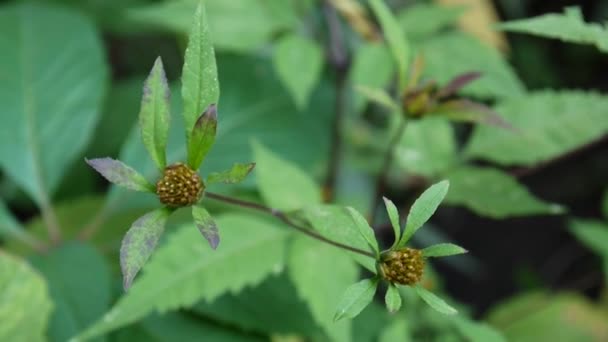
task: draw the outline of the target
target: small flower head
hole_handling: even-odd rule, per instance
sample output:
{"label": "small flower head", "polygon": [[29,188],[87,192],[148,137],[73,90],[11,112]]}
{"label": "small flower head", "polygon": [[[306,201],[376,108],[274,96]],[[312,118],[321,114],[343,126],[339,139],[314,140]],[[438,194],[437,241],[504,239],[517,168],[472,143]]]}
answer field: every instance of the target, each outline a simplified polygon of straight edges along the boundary
{"label": "small flower head", "polygon": [[184,164],[180,163],[167,166],[164,170],[163,175],[156,184],[156,191],[159,198],[162,203],[169,207],[181,207],[190,206],[198,202],[205,188],[205,186],[199,175],[193,170]]}
{"label": "small flower head", "polygon": [[382,255],[380,260],[377,265],[378,271],[382,278],[392,283],[411,286],[420,282],[422,278],[425,264],[424,258],[421,251],[413,248],[406,247],[395,251],[390,251]]}

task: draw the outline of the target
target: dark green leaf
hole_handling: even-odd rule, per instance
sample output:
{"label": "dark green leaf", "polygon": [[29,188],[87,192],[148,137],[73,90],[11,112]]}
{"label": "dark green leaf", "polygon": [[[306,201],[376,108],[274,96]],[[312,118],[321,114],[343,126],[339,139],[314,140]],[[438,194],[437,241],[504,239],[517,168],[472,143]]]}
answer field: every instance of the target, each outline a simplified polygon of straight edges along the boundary
{"label": "dark green leaf", "polygon": [[402,299],[398,289],[394,284],[389,284],[387,291],[385,295],[385,303],[387,308],[389,312],[394,313],[398,311],[401,307],[402,303]]}
{"label": "dark green leaf", "polygon": [[359,314],[366,306],[370,304],[377,290],[378,280],[374,278],[375,279],[365,279],[348,287],[344,293],[341,299],[333,320],[337,321],[343,318],[353,318]]}
{"label": "dark green leaf", "polygon": [[217,173],[217,172],[212,173],[207,177],[206,182],[208,184],[218,183],[233,184],[239,183],[243,181],[249,174],[253,170],[256,165],[255,163],[248,163],[244,164],[240,163],[235,163],[231,169],[221,172]]}
{"label": "dark green leaf", "polygon": [[452,307],[443,300],[421,286],[414,286],[415,289],[418,296],[432,308],[437,311],[443,314],[450,315],[456,314],[457,310]]}
{"label": "dark green leaf", "polygon": [[383,198],[389,218],[393,229],[394,235],[394,240],[393,247],[396,246],[400,239],[401,235],[401,230],[400,226],[399,213],[396,207],[393,202],[389,199],[385,197]]}
{"label": "dark green leaf", "polygon": [[188,146],[188,164],[191,169],[198,170],[198,169],[213,145],[215,141],[217,126],[217,108],[215,104],[211,104],[198,119],[193,127]]}
{"label": "dark green leaf", "polygon": [[115,160],[110,158],[85,159],[86,163],[93,168],[105,178],[112,183],[126,188],[131,190],[155,193],[156,191],[155,186],[149,183],[143,176],[133,169],[119,160]]}
{"label": "dark green leaf", "polygon": [[[577,219],[571,221],[569,225],[570,227],[570,231],[582,242],[596,253],[600,255],[606,264],[606,269],[608,272],[608,224],[604,222]],[[608,274],[606,274],[607,278]]]}
{"label": "dark green leaf", "polygon": [[442,257],[461,254],[467,253],[467,250],[457,245],[449,243],[441,243],[427,247],[422,250],[423,257]]}
{"label": "dark green leaf", "polygon": [[216,249],[220,241],[219,231],[217,225],[207,210],[201,206],[197,205],[192,207],[192,213],[194,220],[197,227],[201,233],[209,243],[209,244],[212,249]]}

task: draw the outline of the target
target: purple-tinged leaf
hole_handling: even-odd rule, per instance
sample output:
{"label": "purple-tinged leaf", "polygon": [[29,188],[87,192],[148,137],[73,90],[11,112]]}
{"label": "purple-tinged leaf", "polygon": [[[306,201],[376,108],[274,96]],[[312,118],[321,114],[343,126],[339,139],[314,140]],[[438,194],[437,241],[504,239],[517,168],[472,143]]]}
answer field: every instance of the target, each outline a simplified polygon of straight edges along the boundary
{"label": "purple-tinged leaf", "polygon": [[206,181],[207,184],[220,183],[230,184],[234,184],[242,182],[246,177],[255,167],[255,163],[245,163],[247,164],[239,163],[235,163],[231,169],[222,172],[216,173],[211,173],[208,177]]}
{"label": "purple-tinged leaf", "polygon": [[458,99],[446,101],[437,106],[433,111],[433,114],[443,116],[455,121],[459,121],[479,123],[483,124],[496,126],[516,132],[518,132],[518,130],[505,120],[497,113],[489,107],[483,104],[474,102],[466,99]]}
{"label": "purple-tinged leaf", "polygon": [[106,157],[107,158],[85,159],[86,163],[93,168],[105,178],[112,183],[127,188],[131,190],[155,193],[155,186],[151,184],[139,173],[121,161]]}
{"label": "purple-tinged leaf", "polygon": [[209,244],[212,249],[216,249],[219,244],[219,233],[217,225],[207,210],[201,206],[192,206],[192,213],[195,223],[197,227],[201,233],[209,243]]}
{"label": "purple-tinged leaf", "polygon": [[436,95],[436,98],[439,99],[445,98],[453,95],[457,93],[461,89],[467,85],[471,82],[477,79],[481,76],[481,72],[468,72],[470,73],[465,73],[455,77],[450,81],[447,85],[440,89]]}
{"label": "purple-tinged leaf", "polygon": [[135,221],[123,238],[120,250],[120,263],[123,276],[123,286],[125,291],[129,289],[134,278],[153,252],[164,230],[167,219],[172,211],[167,208],[161,208],[146,214]]}
{"label": "purple-tinged leaf", "polygon": [[193,128],[188,147],[188,164],[192,170],[197,170],[210,150],[215,140],[217,128],[217,108],[215,104],[211,104],[197,120]]}

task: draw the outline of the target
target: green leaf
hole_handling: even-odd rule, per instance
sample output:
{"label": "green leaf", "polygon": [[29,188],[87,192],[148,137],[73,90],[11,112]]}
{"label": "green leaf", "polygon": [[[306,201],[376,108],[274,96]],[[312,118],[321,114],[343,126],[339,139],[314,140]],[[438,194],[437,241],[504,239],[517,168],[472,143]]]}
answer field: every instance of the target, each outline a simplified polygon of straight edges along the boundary
{"label": "green leaf", "polygon": [[216,249],[220,241],[218,226],[217,225],[207,210],[201,206],[197,205],[192,206],[192,214],[195,223],[198,229],[208,242],[212,249]]}
{"label": "green leaf", "polygon": [[452,315],[457,313],[457,310],[452,307],[443,300],[421,286],[415,286],[414,288],[419,297],[425,302],[433,309],[443,314],[448,315]]}
{"label": "green leaf", "polygon": [[311,177],[292,163],[281,158],[259,143],[255,142],[253,145],[254,156],[257,168],[256,177],[260,192],[265,202],[275,208],[287,211],[296,210],[312,204],[321,203],[321,193],[318,186]]}
{"label": "green leaf", "polygon": [[198,119],[193,127],[188,146],[188,164],[191,169],[198,170],[201,164],[209,152],[215,141],[217,126],[217,108],[215,104],[211,104]]}
{"label": "green leaf", "polygon": [[[86,339],[98,336],[141,319],[153,311],[162,312],[190,306],[201,299],[211,301],[221,295],[230,292],[236,293],[246,286],[257,284],[270,273],[279,271],[284,265],[286,231],[271,223],[248,215],[227,215],[216,218],[217,225],[222,227],[222,236],[223,244],[214,251],[200,241],[200,233],[191,225],[186,225],[178,229],[155,254],[154,258],[146,265],[146,271],[133,286],[102,319],[81,334],[79,339]],[[247,238],[243,238],[243,233],[247,233]]]}
{"label": "green leaf", "polygon": [[215,54],[207,19],[205,7],[201,1],[195,11],[193,22],[189,36],[188,45],[185,52],[184,62],[181,81],[182,85],[183,117],[187,140],[189,163],[197,158],[192,159],[197,152],[192,148],[201,147],[196,144],[191,144],[192,136],[196,130],[195,124],[204,111],[208,109],[210,105],[218,103],[219,97],[219,87]]}
{"label": "green leaf", "polygon": [[234,184],[242,182],[249,174],[253,170],[256,165],[255,163],[235,163],[231,169],[221,172],[216,172],[212,173],[208,176],[206,180],[206,184],[222,183],[229,184]]}
{"label": "green leaf", "polygon": [[[588,220],[575,219],[570,222],[570,230],[576,237],[580,241],[596,253],[601,256],[606,266],[605,268],[608,272],[608,224],[603,222]],[[607,278],[608,274],[606,274]]]}
{"label": "green leaf", "polygon": [[378,280],[374,278],[375,279],[365,279],[348,287],[344,293],[341,299],[333,320],[337,321],[343,318],[353,318],[359,314],[366,306],[370,304],[377,290]]}
{"label": "green leaf", "polygon": [[133,223],[123,238],[120,251],[120,263],[123,276],[123,286],[125,290],[130,288],[134,278],[147,261],[150,256],[154,251],[159,240],[164,230],[166,222],[172,210],[166,208],[162,208],[151,212],[141,217]]}
{"label": "green leaf", "polygon": [[351,341],[351,322],[347,321],[336,323],[332,320],[336,307],[341,296],[347,287],[357,280],[358,272],[356,265],[348,255],[341,250],[304,236],[296,236],[290,246],[288,260],[288,272],[300,298],[307,303],[315,320],[325,331],[332,341]]}
{"label": "green leaf", "polygon": [[93,134],[104,94],[108,74],[101,41],[92,22],[87,18],[74,11],[36,4],[16,4],[0,8],[0,38],[2,42],[0,96],[2,111],[0,118],[0,166],[5,176],[11,179],[40,205],[48,205],[49,199],[69,167],[79,156]]}
{"label": "green leaf", "polygon": [[595,45],[601,52],[608,53],[608,27],[593,23],[585,23],[582,13],[579,7],[568,7],[563,14],[557,14],[551,13],[531,18],[506,22],[500,24],[497,28],[510,32],[525,33],[542,37],[559,39],[566,42]]}
{"label": "green leaf", "polygon": [[170,92],[161,58],[158,56],[148,77],[144,83],[141,107],[139,114],[139,121],[143,143],[151,157],[161,172],[166,166],[166,150],[170,121]]}
{"label": "green leaf", "polygon": [[608,97],[599,94],[576,91],[544,91],[532,93],[526,96],[506,101],[495,109],[513,126],[517,128],[518,132],[504,130],[483,126],[477,126],[465,150],[467,157],[481,158],[504,165],[527,165],[531,166],[560,156],[592,142],[602,137],[608,130],[608,120],[605,120],[605,114],[608,110]]}
{"label": "green leaf", "polygon": [[314,41],[294,34],[290,34],[280,39],[275,47],[274,58],[274,65],[279,78],[289,91],[295,103],[299,109],[303,109],[307,106],[310,95],[319,81],[323,65],[323,51]]}
{"label": "green leaf", "polygon": [[393,112],[400,112],[400,108],[398,104],[393,100],[387,92],[382,89],[378,88],[371,88],[366,86],[358,85],[354,89],[366,99],[372,102],[382,106],[389,110]]}
{"label": "green leaf", "polygon": [[447,27],[454,25],[460,17],[465,13],[466,9],[464,6],[446,6],[437,4],[421,3],[416,3],[400,11],[397,16],[398,22],[409,38],[416,39],[421,39],[436,33]]}
{"label": "green leaf", "polygon": [[450,243],[440,243],[427,247],[422,250],[422,255],[425,257],[442,257],[455,255],[467,253],[467,250],[457,245]]}
{"label": "green leaf", "polygon": [[460,315],[452,317],[452,321],[461,335],[471,342],[505,342],[507,341],[503,334],[485,322],[477,322]]}
{"label": "green leaf", "polygon": [[143,176],[129,166],[118,160],[107,158],[85,159],[85,162],[99,173],[106,179],[112,183],[126,188],[131,190],[138,191],[155,193],[156,189],[154,185],[150,184]]}
{"label": "green leaf", "polygon": [[461,167],[447,174],[451,187],[450,191],[445,200],[445,204],[462,205],[481,215],[497,219],[538,214],[558,214],[564,212],[564,208],[560,205],[545,202],[537,198],[532,194],[512,176],[498,169],[477,167]]}
{"label": "green leaf", "polygon": [[410,327],[407,321],[400,317],[391,321],[388,325],[382,332],[378,340],[380,342],[397,342],[395,341],[403,342],[407,342],[411,341],[410,334]]}
{"label": "green leaf", "polygon": [[[369,89],[385,89],[394,75],[394,63],[390,52],[384,44],[372,43],[367,43],[362,45],[354,51],[354,60],[349,75],[352,84],[358,88]],[[368,97],[355,93],[353,95],[353,113],[360,113],[368,101]]]}
{"label": "green leaf", "polygon": [[435,212],[448,192],[449,182],[444,180],[429,187],[413,204],[408,215],[403,235],[397,246],[402,248],[409,240],[413,236],[415,232],[425,224]]}
{"label": "green leaf", "polygon": [[385,197],[383,198],[389,218],[393,229],[394,235],[394,242],[392,246],[396,246],[401,236],[401,230],[400,226],[399,213],[396,207],[393,202],[389,199]]}
{"label": "green leaf", "polygon": [[401,307],[402,303],[402,298],[399,292],[399,291],[395,285],[391,283],[388,287],[387,291],[385,295],[385,303],[387,308],[390,313],[394,313],[398,311]]}
{"label": "green leaf", "polygon": [[347,211],[348,210],[358,230],[362,237],[366,240],[368,244],[376,254],[378,257],[380,252],[379,250],[378,243],[375,236],[374,231],[367,221],[358,211],[351,207],[347,207]]}
{"label": "green leaf", "polygon": [[[33,258],[32,263],[45,277],[49,285],[51,296],[55,305],[47,332],[49,339],[53,341],[67,341],[103,315],[109,307],[111,298],[110,283],[110,270],[104,258],[92,246],[77,242],[70,242],[42,256],[38,255]],[[94,295],[90,292],[94,290]]]}
{"label": "green leaf", "polygon": [[373,11],[378,18],[388,44],[396,63],[398,71],[399,91],[404,90],[406,85],[407,79],[406,80],[410,52],[406,37],[398,22],[384,2],[384,0],[370,0],[369,3]]}
{"label": "green leaf", "polygon": [[47,324],[53,306],[50,298],[45,280],[24,261],[11,256],[0,251],[0,293],[3,293],[0,297],[0,340],[7,341],[44,341]]}

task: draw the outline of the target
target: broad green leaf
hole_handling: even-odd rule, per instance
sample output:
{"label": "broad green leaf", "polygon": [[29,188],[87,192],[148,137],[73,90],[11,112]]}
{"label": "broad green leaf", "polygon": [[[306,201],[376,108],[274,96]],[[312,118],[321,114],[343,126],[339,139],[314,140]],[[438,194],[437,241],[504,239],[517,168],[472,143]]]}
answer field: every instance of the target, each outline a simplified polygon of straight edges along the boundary
{"label": "broad green leaf", "polygon": [[166,222],[172,210],[166,208],[162,208],[151,212],[141,217],[134,222],[125,235],[122,241],[120,252],[120,263],[123,276],[123,286],[125,290],[130,288],[134,278],[147,261],[154,251],[159,240],[164,230]]}
{"label": "broad green leaf", "polygon": [[215,104],[211,104],[197,120],[193,127],[188,146],[188,164],[191,169],[198,170],[201,164],[209,152],[215,141],[217,126],[217,108]]}
{"label": "broad green leaf", "polygon": [[139,114],[139,123],[141,130],[142,141],[148,152],[151,157],[161,172],[166,166],[166,150],[170,120],[170,92],[162,61],[159,56],[155,61],[152,69],[148,77],[144,83],[141,104],[141,108]]}
{"label": "broad green leaf", "polygon": [[111,183],[124,187],[131,190],[138,191],[155,193],[156,189],[154,185],[150,184],[143,176],[129,166],[118,160],[107,158],[85,159],[85,162],[99,173]]}
{"label": "broad green leaf", "polygon": [[319,81],[323,65],[323,52],[316,42],[311,40],[294,34],[290,34],[280,39],[276,45],[273,59],[276,72],[279,78],[289,91],[296,105],[300,109],[304,109],[307,105],[312,91]]}
{"label": "broad green leaf", "polygon": [[440,243],[427,247],[422,250],[422,255],[425,257],[442,257],[455,255],[467,253],[467,250],[457,245],[449,243]]}
{"label": "broad green leaf", "polygon": [[394,242],[392,246],[396,246],[401,236],[401,230],[398,210],[394,204],[389,198],[383,197],[383,201],[384,201],[391,225],[393,229],[394,235]]}
{"label": "broad green leaf", "polygon": [[271,223],[252,216],[234,214],[216,218],[217,225],[222,227],[222,244],[214,251],[201,241],[199,232],[191,225],[181,226],[156,253],[152,259],[146,266],[146,271],[133,286],[102,319],[81,334],[79,339],[87,339],[98,336],[141,319],[153,311],[163,312],[189,306],[200,300],[211,301],[223,294],[231,292],[236,293],[246,286],[257,284],[272,272],[278,272],[284,265],[286,231]]}
{"label": "broad green leaf", "polygon": [[0,293],[3,293],[0,297],[0,341],[44,341],[47,324],[53,306],[50,298],[45,280],[24,261],[11,256],[0,251]]}
{"label": "broad green leaf", "polygon": [[564,212],[564,208],[559,205],[545,202],[537,198],[532,194],[512,176],[498,169],[477,167],[461,167],[450,172],[445,176],[450,180],[451,189],[445,200],[445,204],[462,205],[481,215],[499,219],[511,217],[541,214],[558,214]]}
{"label": "broad green leaf", "polygon": [[392,321],[382,332],[379,338],[378,342],[395,342],[397,341],[402,342],[406,342],[411,341],[410,334],[410,326],[406,320],[401,317],[396,318],[392,320]]}
{"label": "broad green leaf", "polygon": [[376,292],[378,283],[378,279],[374,278],[372,279],[365,279],[348,287],[344,293],[339,303],[334,317],[334,321],[337,321],[343,318],[355,318],[365,307],[371,303]]}
{"label": "broad green leaf", "polygon": [[579,91],[544,91],[532,93],[526,96],[506,101],[497,107],[496,111],[502,115],[505,120],[518,129],[518,133],[484,126],[477,126],[465,150],[466,155],[470,157],[481,158],[504,165],[534,165],[560,156],[592,142],[606,134],[608,130],[608,120],[605,120],[605,114],[608,109],[608,97],[595,93],[587,93]]}
{"label": "broad green leaf", "polygon": [[319,187],[309,175],[292,163],[283,159],[259,143],[255,142],[253,148],[256,164],[256,177],[258,186],[264,201],[272,207],[286,211],[297,210],[309,205],[321,202],[321,193]]}
{"label": "broad green leaf", "polygon": [[[354,51],[354,57],[349,76],[351,83],[356,87],[368,89],[385,89],[388,85],[394,75],[394,63],[389,50],[384,44],[374,43],[367,43],[362,45]],[[355,93],[353,95],[353,113],[360,113],[368,101],[368,97]]]}
{"label": "broad green leaf", "polygon": [[407,80],[406,79],[410,53],[408,43],[404,33],[402,29],[394,16],[383,0],[370,0],[369,3],[373,11],[377,17],[381,25],[388,45],[393,55],[398,71],[398,78],[399,92],[405,88]]}
{"label": "broad green leaf", "polygon": [[409,38],[414,39],[420,39],[438,32],[447,27],[454,25],[462,14],[466,11],[466,7],[456,6],[445,6],[437,4],[421,3],[416,3],[400,11],[397,15],[398,22]]}
{"label": "broad green leaf", "polygon": [[448,33],[426,40],[421,44],[420,49],[425,61],[425,75],[437,81],[441,85],[445,84],[455,77],[463,73],[476,71],[482,73],[482,77],[466,87],[462,89],[461,93],[474,96],[488,98],[513,98],[517,101],[525,90],[523,85],[509,65],[497,51],[474,38],[461,33]]}
{"label": "broad green leaf", "polygon": [[389,284],[387,291],[385,295],[385,303],[387,308],[390,313],[394,313],[398,311],[401,307],[402,303],[402,298],[397,287],[393,284]]}
{"label": "broad green leaf", "polygon": [[77,12],[38,4],[16,4],[0,8],[0,39],[3,51],[0,57],[0,101],[2,108],[0,119],[0,169],[40,205],[46,205],[68,168],[77,158],[92,136],[104,95],[107,73],[101,41],[92,22]]}
{"label": "broad green leaf", "polygon": [[376,104],[380,105],[384,107],[388,110],[399,113],[401,109],[398,104],[393,100],[387,92],[382,89],[378,88],[372,88],[365,86],[361,85],[357,85],[355,88],[356,92],[363,96],[366,99]]}
{"label": "broad green leaf", "polygon": [[[288,274],[294,285],[300,298],[307,303],[315,320],[325,331],[332,341],[351,341],[351,322],[347,321],[336,323],[332,320],[338,301],[348,286],[357,281],[358,269],[350,257],[345,253],[331,246],[304,236],[297,236],[290,245],[288,259]],[[314,268],[309,265],[316,265]]]}
{"label": "broad green leaf", "polygon": [[409,240],[413,236],[415,232],[425,224],[435,212],[448,192],[449,182],[444,180],[429,187],[413,204],[408,215],[405,227],[404,232],[398,244],[399,247],[403,247]]}
{"label": "broad green leaf", "polygon": [[366,240],[368,244],[376,254],[378,257],[380,253],[378,243],[375,236],[373,228],[369,224],[365,218],[358,211],[351,207],[347,207],[347,211],[348,210],[358,230],[362,237]]}
{"label": "broad green leaf", "polygon": [[192,214],[195,223],[198,229],[208,242],[212,249],[216,249],[220,241],[219,231],[217,225],[207,210],[203,207],[199,205],[194,205],[196,206],[192,206]]}
{"label": "broad green leaf", "polygon": [[33,258],[32,263],[46,278],[55,307],[51,316],[47,333],[50,340],[55,341],[67,341],[103,315],[109,307],[111,298],[111,281],[109,268],[104,258],[91,245],[75,242],[70,242],[42,256],[38,255]]}
{"label": "broad green leaf", "polygon": [[570,7],[565,9],[564,14],[559,14],[551,13],[531,18],[506,22],[500,24],[497,28],[510,32],[525,33],[543,37],[559,39],[566,42],[595,45],[601,52],[608,53],[608,26],[592,23],[585,23],[580,7]]}
{"label": "broad green leaf", "polygon": [[577,239],[583,243],[602,258],[604,266],[605,277],[608,278],[608,224],[597,221],[576,219],[571,221],[569,225],[570,227],[570,231],[575,235]]}
{"label": "broad green leaf", "polygon": [[207,178],[205,183],[208,184],[221,183],[230,184],[234,184],[242,182],[249,174],[254,168],[256,164],[254,163],[235,163],[231,169],[221,172],[215,172],[210,174]]}
{"label": "broad green leaf", "polygon": [[416,292],[421,299],[425,302],[433,309],[443,314],[450,315],[456,314],[457,310],[452,307],[448,304],[445,301],[423,287],[418,285],[414,287]]}
{"label": "broad green leaf", "polygon": [[210,105],[218,103],[219,97],[219,87],[214,48],[208,23],[205,7],[201,1],[195,11],[189,36],[188,45],[185,52],[184,63],[182,73],[182,90],[183,112],[184,124],[186,133],[189,159],[196,153],[192,149],[197,146],[191,143],[191,139],[195,129],[195,124],[197,120]]}
{"label": "broad green leaf", "polygon": [[485,322],[474,321],[465,317],[462,315],[456,315],[458,316],[453,316],[452,321],[454,325],[463,337],[464,337],[471,342],[505,342],[507,341],[503,334]]}

